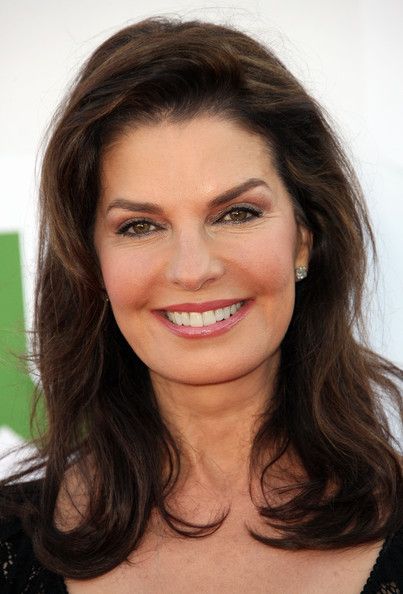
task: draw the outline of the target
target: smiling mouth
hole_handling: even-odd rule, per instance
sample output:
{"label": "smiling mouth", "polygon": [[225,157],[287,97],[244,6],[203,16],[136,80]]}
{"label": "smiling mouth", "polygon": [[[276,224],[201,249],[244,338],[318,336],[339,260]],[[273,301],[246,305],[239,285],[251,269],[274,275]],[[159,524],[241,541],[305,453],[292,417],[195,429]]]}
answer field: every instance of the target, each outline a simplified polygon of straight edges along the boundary
{"label": "smiling mouth", "polygon": [[220,321],[228,319],[236,313],[247,301],[240,301],[229,306],[203,312],[170,312],[166,311],[162,312],[165,318],[166,318],[174,324],[178,326],[203,327],[212,325]]}

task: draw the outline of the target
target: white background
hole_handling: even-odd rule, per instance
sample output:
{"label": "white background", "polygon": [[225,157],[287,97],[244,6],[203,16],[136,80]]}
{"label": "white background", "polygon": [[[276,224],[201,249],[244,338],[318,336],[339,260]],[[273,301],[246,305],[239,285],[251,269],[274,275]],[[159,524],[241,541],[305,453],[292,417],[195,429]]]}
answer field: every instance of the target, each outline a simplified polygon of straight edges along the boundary
{"label": "white background", "polygon": [[27,326],[31,325],[36,248],[36,194],[37,172],[40,161],[40,144],[52,114],[82,62],[96,46],[120,28],[130,23],[156,14],[179,15],[187,20],[195,18],[236,26],[271,46],[285,63],[327,110],[344,140],[364,188],[376,234],[380,259],[377,295],[370,308],[370,335],[374,348],[398,363],[402,364],[403,328],[402,287],[403,157],[402,141],[403,133],[403,45],[401,29],[403,22],[403,0],[257,0],[222,2],[150,1],[146,3],[124,0],[0,0],[0,66],[1,70],[0,119],[0,231],[20,231],[21,237]]}

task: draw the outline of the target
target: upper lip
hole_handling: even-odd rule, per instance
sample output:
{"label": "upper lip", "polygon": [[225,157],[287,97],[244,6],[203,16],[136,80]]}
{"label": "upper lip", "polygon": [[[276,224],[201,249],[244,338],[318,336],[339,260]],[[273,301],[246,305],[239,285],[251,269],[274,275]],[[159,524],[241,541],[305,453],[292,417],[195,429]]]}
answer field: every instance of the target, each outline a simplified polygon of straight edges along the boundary
{"label": "upper lip", "polygon": [[221,308],[226,307],[239,302],[245,301],[245,299],[239,298],[234,298],[232,299],[216,300],[212,301],[197,303],[185,303],[170,305],[160,309],[159,311],[182,312],[203,312],[207,311]]}

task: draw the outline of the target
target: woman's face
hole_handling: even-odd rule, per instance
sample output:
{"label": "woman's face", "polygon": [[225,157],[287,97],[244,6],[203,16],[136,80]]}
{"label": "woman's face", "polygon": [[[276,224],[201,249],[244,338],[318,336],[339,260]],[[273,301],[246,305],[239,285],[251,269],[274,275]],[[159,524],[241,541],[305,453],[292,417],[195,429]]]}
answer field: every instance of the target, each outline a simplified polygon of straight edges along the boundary
{"label": "woman's face", "polygon": [[[106,289],[117,324],[132,349],[147,366],[154,378],[177,383],[198,385],[224,382],[247,376],[261,366],[274,367],[278,362],[279,347],[292,317],[295,292],[295,266],[308,263],[310,234],[296,223],[290,198],[274,168],[263,140],[228,121],[204,115],[181,124],[167,123],[134,128],[121,135],[105,154],[101,165],[102,191],[97,209],[94,239]],[[240,302],[246,302],[236,312],[223,308]],[[172,310],[173,322],[166,318],[166,310]],[[226,201],[216,199],[226,193],[230,195]],[[228,320],[219,319],[232,313]]]}

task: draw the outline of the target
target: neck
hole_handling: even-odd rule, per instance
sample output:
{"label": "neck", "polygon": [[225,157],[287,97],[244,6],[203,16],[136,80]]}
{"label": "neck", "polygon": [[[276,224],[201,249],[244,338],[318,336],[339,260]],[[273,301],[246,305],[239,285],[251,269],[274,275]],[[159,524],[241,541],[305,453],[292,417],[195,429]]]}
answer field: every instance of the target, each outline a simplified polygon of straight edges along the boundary
{"label": "neck", "polygon": [[221,491],[245,485],[249,470],[250,451],[262,414],[267,408],[273,388],[274,372],[271,364],[271,373],[267,364],[259,367],[246,376],[225,383],[205,385],[193,385],[177,384],[150,373],[159,408],[164,421],[180,447],[181,461],[186,478],[213,489]]}

